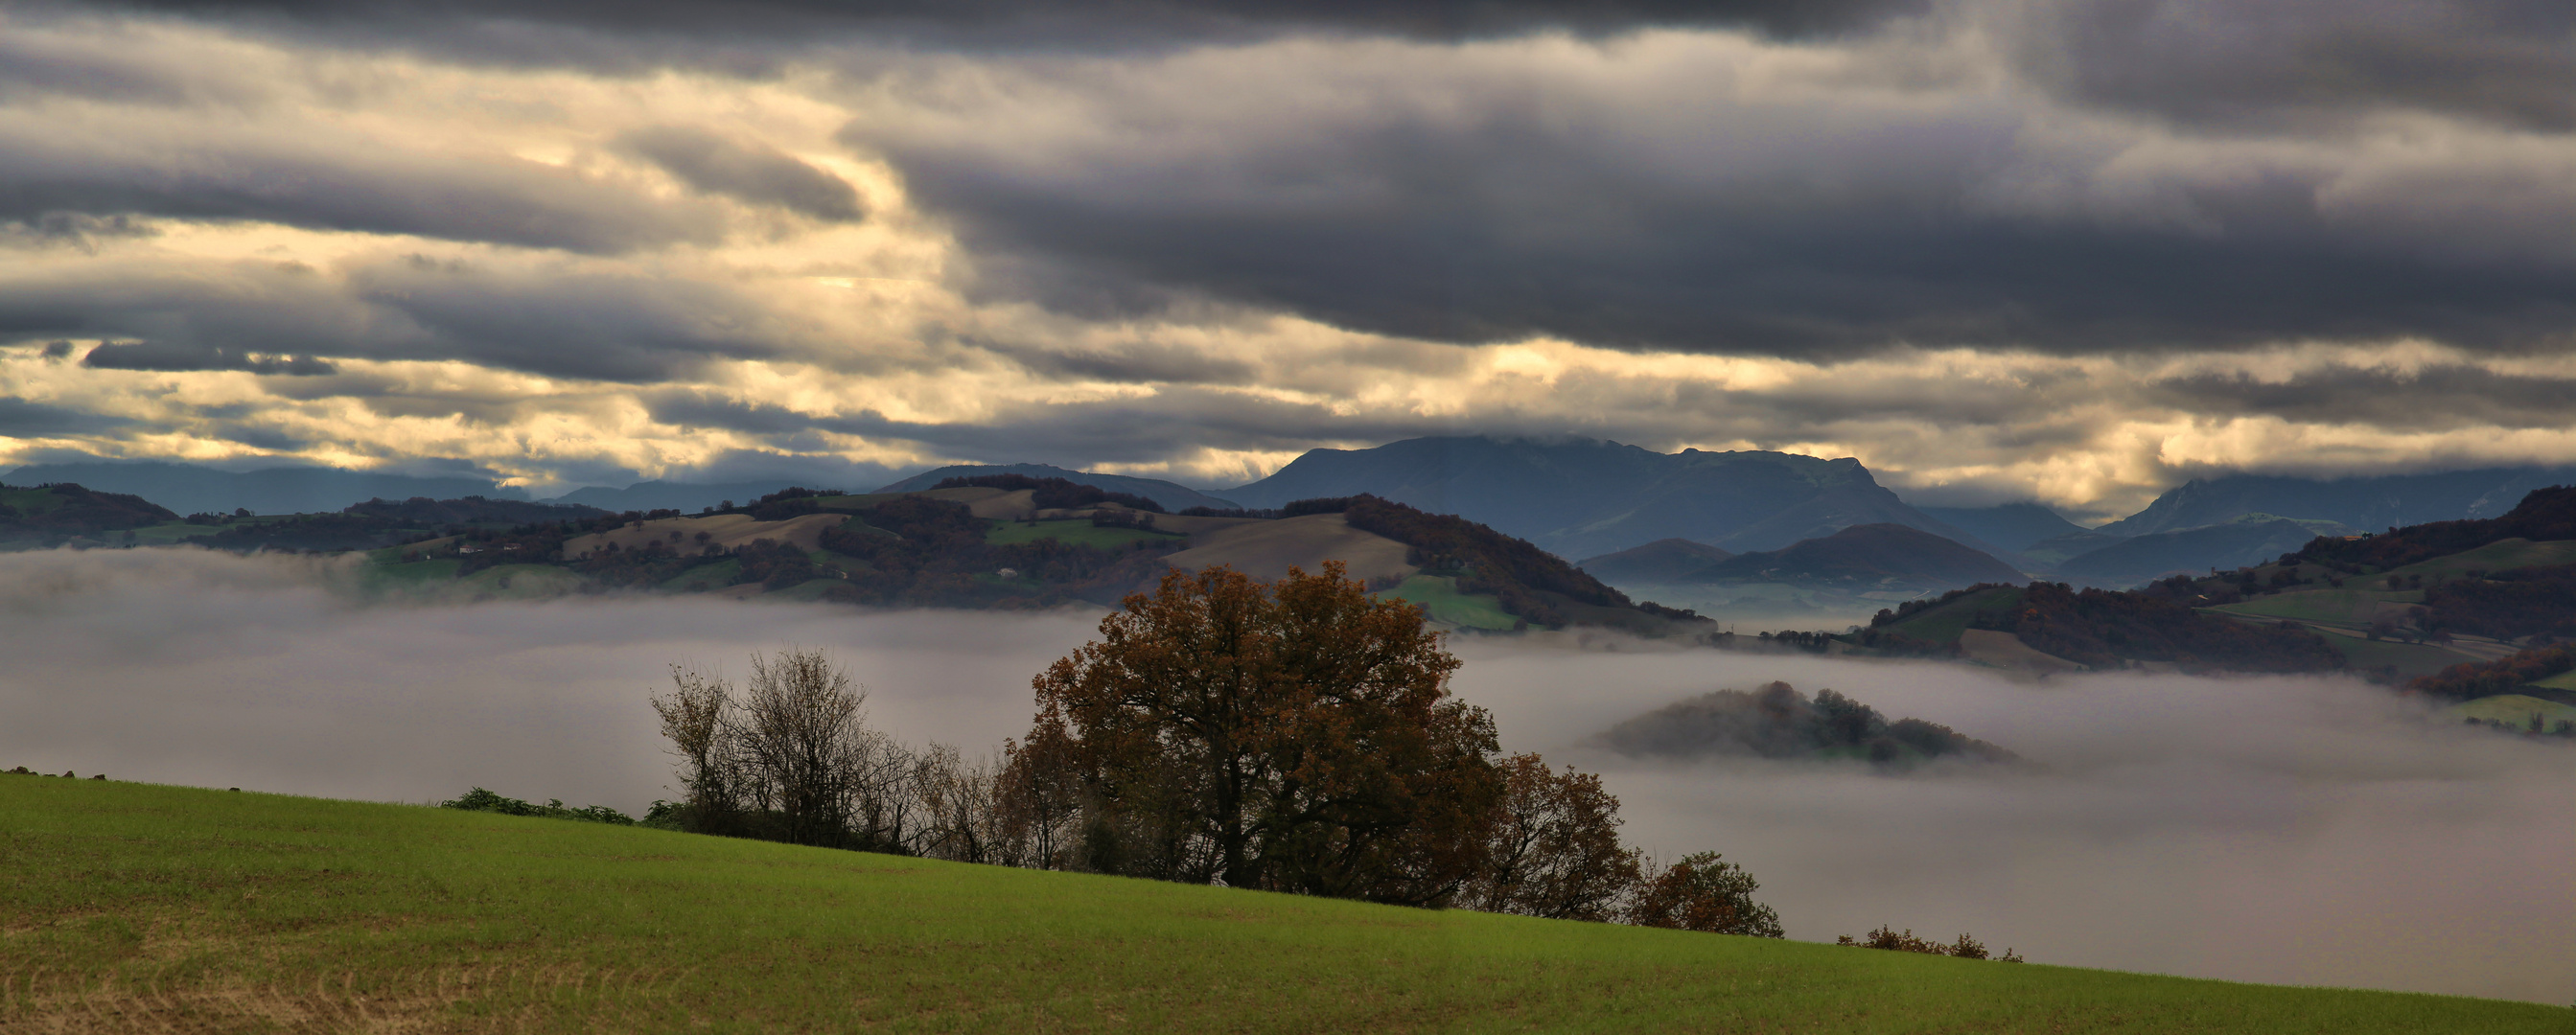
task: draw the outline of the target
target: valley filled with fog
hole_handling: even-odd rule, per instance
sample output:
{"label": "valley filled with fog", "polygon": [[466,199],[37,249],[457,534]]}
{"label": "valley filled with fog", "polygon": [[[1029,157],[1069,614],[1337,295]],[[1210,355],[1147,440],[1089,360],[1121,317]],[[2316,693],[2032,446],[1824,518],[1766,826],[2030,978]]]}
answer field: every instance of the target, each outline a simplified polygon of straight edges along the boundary
{"label": "valley filled with fog", "polygon": [[[2565,803],[2576,750],[2433,722],[2424,708],[2353,680],[2320,677],[2231,679],[2119,674],[2016,682],[1974,667],[1682,650],[1596,637],[1458,638],[1457,693],[1494,711],[1505,745],[1601,772],[1624,804],[1627,838],[1663,859],[1712,848],[1751,868],[1794,939],[1827,941],[1884,923],[1945,939],[1964,930],[2040,962],[2271,982],[2362,986],[2566,1002],[2576,995],[2576,895],[2562,873],[2576,846]],[[178,549],[0,554],[0,767],[365,800],[431,802],[479,785],[516,797],[640,811],[674,782],[646,699],[674,661],[742,675],[749,652],[795,645],[828,649],[868,688],[870,723],[914,745],[936,739],[981,754],[1027,728],[1033,674],[1090,637],[1097,613],[899,612],[669,597],[439,607],[352,603],[332,562]],[[1808,692],[1831,686],[1893,717],[1921,717],[2012,750],[2030,763],[1881,775],[1856,764],[1634,761],[1587,743],[1602,728],[1687,697],[1780,679]]]}

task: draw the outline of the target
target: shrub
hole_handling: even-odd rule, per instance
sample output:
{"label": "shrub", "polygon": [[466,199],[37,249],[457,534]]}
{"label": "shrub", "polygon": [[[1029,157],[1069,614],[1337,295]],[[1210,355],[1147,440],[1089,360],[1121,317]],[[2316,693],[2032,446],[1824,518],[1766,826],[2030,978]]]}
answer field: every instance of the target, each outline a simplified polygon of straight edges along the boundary
{"label": "shrub", "polygon": [[489,812],[507,815],[552,818],[623,825],[636,825],[635,819],[608,807],[594,805],[576,809],[565,807],[559,799],[540,805],[503,796],[478,786],[456,799],[441,802],[439,807],[469,811]]}

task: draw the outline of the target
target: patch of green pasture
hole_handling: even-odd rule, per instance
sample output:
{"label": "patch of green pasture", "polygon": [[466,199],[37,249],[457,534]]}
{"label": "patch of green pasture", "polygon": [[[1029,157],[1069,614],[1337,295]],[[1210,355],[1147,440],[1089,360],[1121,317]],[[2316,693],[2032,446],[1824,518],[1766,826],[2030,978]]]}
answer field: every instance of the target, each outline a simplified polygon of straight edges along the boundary
{"label": "patch of green pasture", "polygon": [[1887,631],[1919,639],[1945,643],[1957,641],[1978,613],[2008,610],[2018,604],[2024,591],[2021,586],[1989,589],[1929,608],[1882,628]]}
{"label": "patch of green pasture", "polygon": [[[140,545],[172,545],[192,539],[212,535],[222,530],[220,526],[193,525],[182,522],[166,522],[161,524],[132,529]],[[103,533],[103,537],[112,542],[122,540],[125,533],[120,531]]]}
{"label": "patch of green pasture", "polygon": [[2212,606],[2208,610],[2249,617],[2280,618],[2362,627],[2369,623],[2378,605],[2383,602],[2413,603],[2422,601],[2422,591],[2394,591],[2344,588],[2293,591],[2261,596],[2231,604]]}
{"label": "patch of green pasture", "polygon": [[808,602],[819,600],[833,588],[848,585],[846,580],[835,578],[818,578],[780,589],[766,591],[759,598],[768,601]]}
{"label": "patch of green pasture", "polygon": [[1066,544],[1108,549],[1124,549],[1139,541],[1164,542],[1187,537],[1181,533],[1142,529],[1096,526],[1087,518],[1040,521],[1033,523],[993,519],[987,519],[986,543],[996,545],[1010,545],[1030,543],[1045,538],[1053,538]]}
{"label": "patch of green pasture", "polygon": [[0,863],[12,904],[0,951],[11,978],[0,998],[0,1027],[43,1030],[116,1018],[131,1028],[256,1029],[278,1016],[365,1016],[374,1027],[556,1031],[1334,1031],[2337,1032],[2566,1032],[2566,1008],[2428,995],[2248,985],[1447,911],[862,854],[546,819],[125,784],[0,775]]}
{"label": "patch of green pasture", "polygon": [[2470,656],[2429,644],[2419,644],[2390,640],[2371,641],[2362,637],[2323,632],[2323,639],[2342,653],[2346,667],[2362,670],[2376,670],[2393,665],[2400,677],[2429,675],[2455,664],[2476,660]]}
{"label": "patch of green pasture", "polygon": [[2390,569],[2381,575],[2364,578],[2383,579],[2390,575],[2403,576],[2423,575],[2427,580],[2464,577],[2471,569],[2492,572],[2528,567],[2576,564],[2576,541],[2537,542],[2516,538],[2498,541],[2476,549]]}
{"label": "patch of green pasture", "polygon": [[2445,710],[2455,718],[2524,724],[2534,714],[2540,714],[2545,727],[2552,726],[2561,721],[2576,721],[2576,706],[2522,694],[2502,694],[2471,700]]}
{"label": "patch of green pasture", "polygon": [[1502,609],[1499,597],[1489,594],[1470,594],[1461,592],[1454,577],[1417,575],[1408,577],[1395,588],[1376,594],[1379,599],[1400,599],[1423,607],[1428,619],[1459,627],[1503,631],[1513,629],[1520,619]]}
{"label": "patch of green pasture", "polygon": [[814,563],[847,572],[862,572],[874,570],[874,566],[864,559],[826,549],[808,550],[808,556]]}
{"label": "patch of green pasture", "polygon": [[23,514],[33,515],[49,512],[64,505],[65,500],[48,489],[20,487],[0,487],[0,505],[5,505]]}
{"label": "patch of green pasture", "polygon": [[2576,691],[2576,669],[2537,681],[2529,685],[2559,690]]}
{"label": "patch of green pasture", "polygon": [[728,558],[713,563],[696,565],[663,582],[659,588],[673,592],[699,592],[725,588],[743,570],[740,560]]}

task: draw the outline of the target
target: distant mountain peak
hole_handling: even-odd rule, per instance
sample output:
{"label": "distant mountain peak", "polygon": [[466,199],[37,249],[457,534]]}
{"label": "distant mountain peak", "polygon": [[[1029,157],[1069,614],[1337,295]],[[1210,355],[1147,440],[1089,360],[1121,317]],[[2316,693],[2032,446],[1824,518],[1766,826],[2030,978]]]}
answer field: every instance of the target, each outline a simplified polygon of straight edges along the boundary
{"label": "distant mountain peak", "polygon": [[1774,549],[1856,524],[1893,522],[1966,543],[1977,538],[1910,507],[1883,486],[1856,457],[1827,459],[1783,452],[1686,450],[1670,454],[1607,440],[1438,436],[1397,441],[1366,450],[1311,450],[1269,477],[1224,493],[1248,507],[1273,507],[1298,499],[1370,494],[1431,512],[1463,515],[1567,557],[1592,557],[1675,538],[1736,550]]}

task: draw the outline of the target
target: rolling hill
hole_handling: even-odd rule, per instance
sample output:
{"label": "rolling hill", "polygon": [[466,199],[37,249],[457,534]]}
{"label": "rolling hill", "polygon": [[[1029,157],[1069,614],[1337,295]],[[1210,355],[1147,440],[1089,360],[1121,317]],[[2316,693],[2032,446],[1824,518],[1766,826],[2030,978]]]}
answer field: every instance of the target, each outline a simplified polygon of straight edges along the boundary
{"label": "rolling hill", "polygon": [[1680,538],[1669,538],[1618,552],[1589,558],[1578,562],[1578,566],[1609,583],[1654,583],[1675,584],[1695,581],[1711,567],[1736,555],[1730,551]]}
{"label": "rolling hill", "polygon": [[38,1031],[607,1031],[630,1032],[912,1031],[1724,1031],[2266,1033],[2286,1031],[2543,1033],[2564,1031],[2566,1007],[2429,995],[2230,983],[1350,901],[860,853],[566,820],[109,782],[0,774],[0,860],[10,872],[11,923],[0,937],[13,982],[0,1002],[0,1027]]}
{"label": "rolling hill", "polygon": [[1978,583],[2019,579],[2021,573],[1987,554],[1930,533],[1898,524],[1852,525],[1826,536],[1805,540],[1780,550],[1740,554],[1699,570],[1700,581],[1766,582],[1879,589],[1950,589]]}
{"label": "rolling hill", "polygon": [[[975,608],[1045,607],[1079,601],[1112,606],[1129,593],[1152,590],[1166,572],[1227,565],[1268,581],[1295,567],[1317,573],[1332,560],[1382,594],[1423,604],[1433,620],[1453,627],[1495,629],[1607,626],[1651,636],[1698,632],[1706,624],[1683,612],[1638,603],[1552,555],[1475,523],[1365,497],[1300,502],[1279,517],[1164,514],[1135,509],[1110,498],[1079,506],[1044,506],[1047,492],[1078,487],[1040,481],[1035,488],[975,484],[900,493],[844,494],[794,488],[713,513],[652,512],[570,517],[505,529],[477,528],[375,551],[369,584],[441,596],[447,583],[547,572],[536,584],[552,592],[566,580],[593,588],[813,599],[865,604]],[[228,534],[278,536],[307,525],[318,531],[356,520],[356,515],[328,515]]]}
{"label": "rolling hill", "polygon": [[0,484],[0,548],[50,546],[79,542],[101,543],[124,540],[122,533],[179,521],[178,515],[137,496],[93,490],[77,484],[59,483],[40,486],[12,486]]}
{"label": "rolling hill", "polygon": [[1223,509],[1241,506],[1235,502],[1163,480],[1077,471],[1041,464],[1013,464],[1009,465],[954,465],[925,472],[881,487],[876,492],[905,492],[930,489],[946,479],[1012,474],[1038,478],[1057,478],[1110,491],[1130,494],[1154,500],[1170,511],[1199,507]]}
{"label": "rolling hill", "polygon": [[1435,437],[1400,441],[1365,450],[1312,449],[1267,478],[1221,493],[1249,507],[1276,507],[1290,500],[1368,494],[1431,512],[1456,514],[1570,558],[1605,554],[1679,537],[1737,551],[1775,549],[1857,524],[1896,523],[1985,549],[1972,536],[1918,511],[1878,484],[1859,461],[1760,451],[1660,453],[1621,443],[1592,440],[1535,441],[1472,437]]}
{"label": "rolling hill", "polygon": [[2194,574],[2260,564],[2286,553],[2296,552],[2319,535],[2346,535],[2353,530],[2330,522],[2293,520],[2260,513],[2244,515],[2227,523],[2135,536],[2059,562],[2052,573],[2065,581],[2107,588],[2129,588],[2177,573]]}

